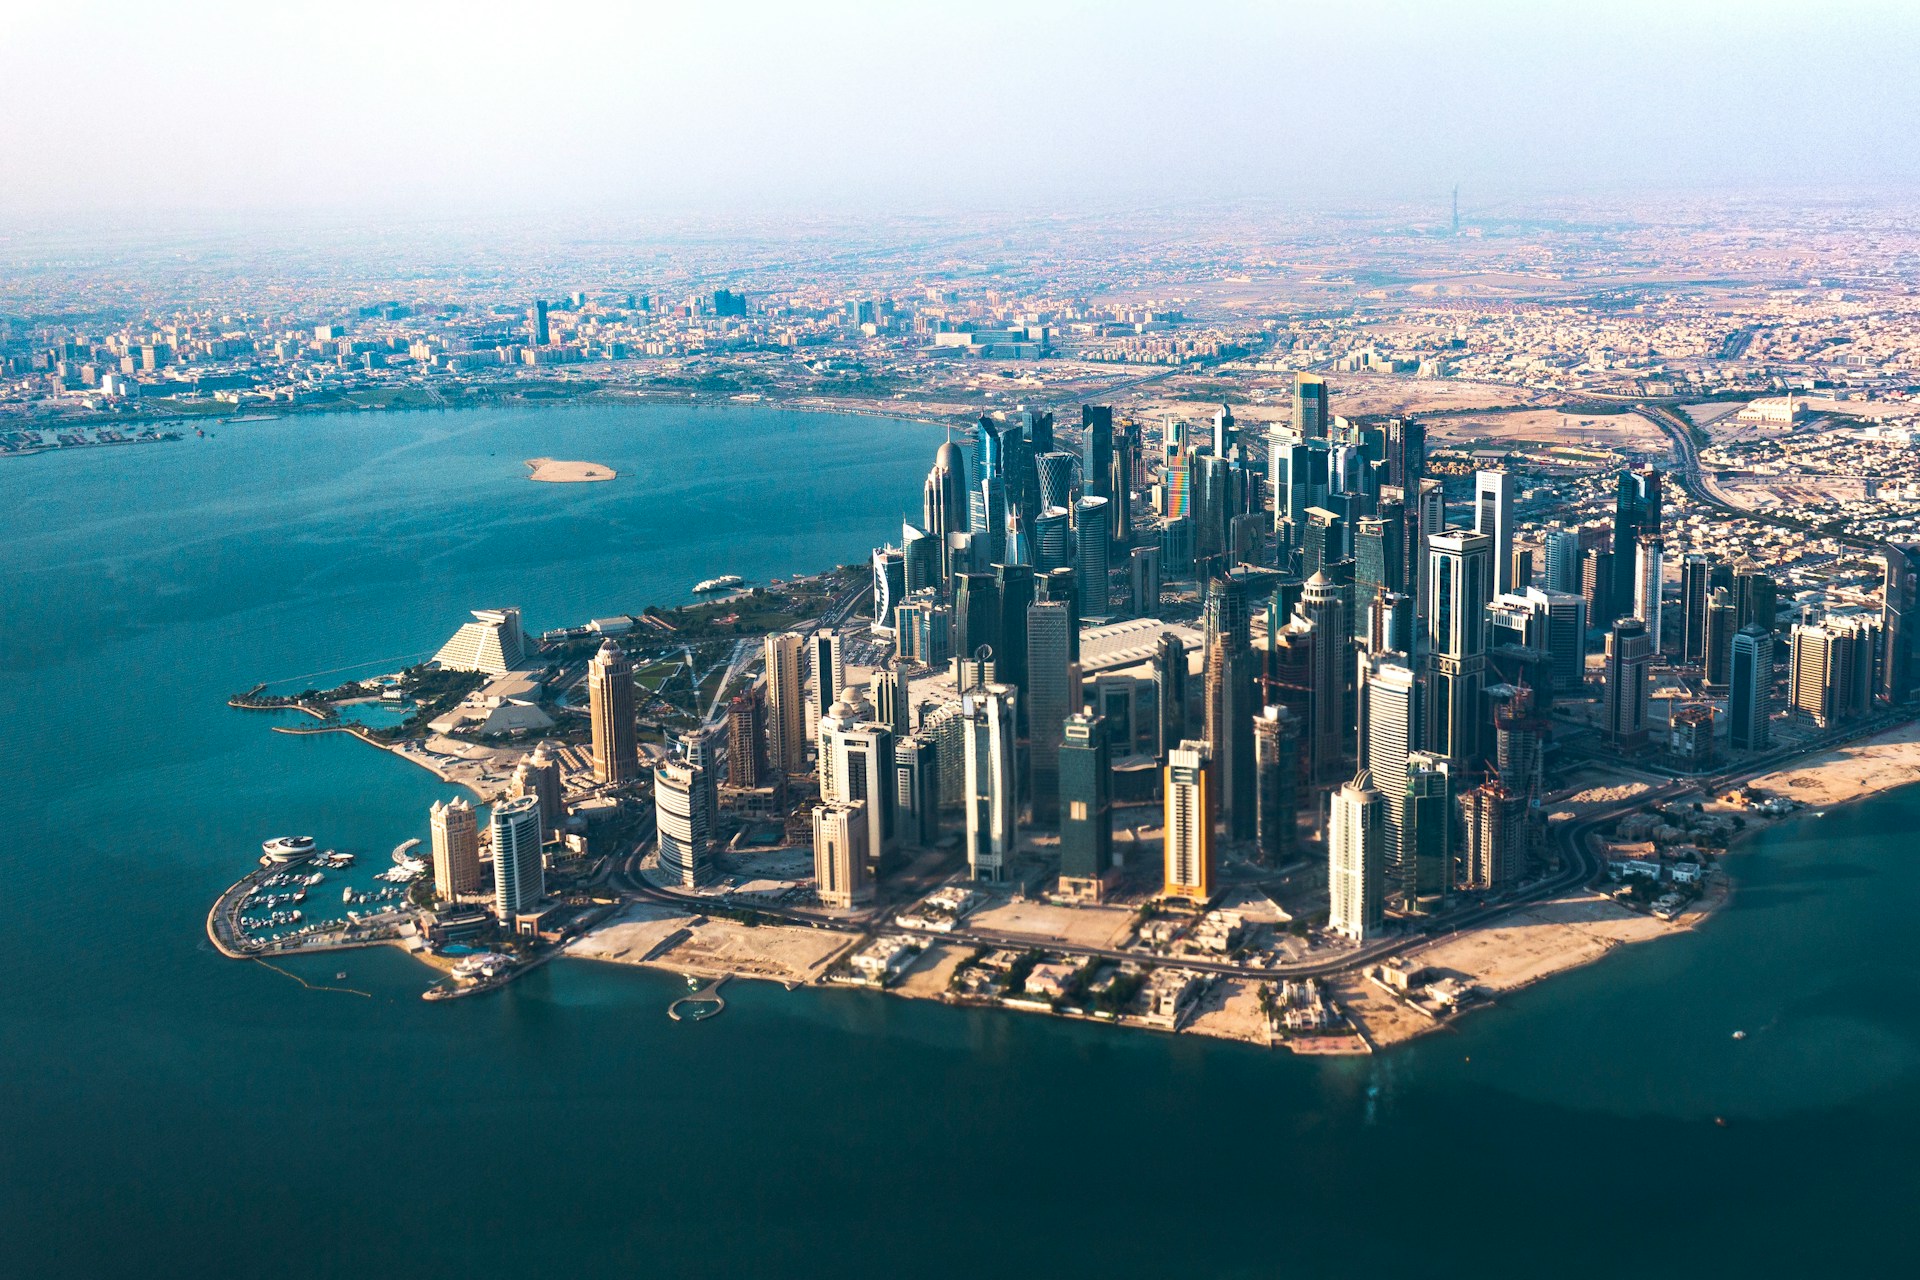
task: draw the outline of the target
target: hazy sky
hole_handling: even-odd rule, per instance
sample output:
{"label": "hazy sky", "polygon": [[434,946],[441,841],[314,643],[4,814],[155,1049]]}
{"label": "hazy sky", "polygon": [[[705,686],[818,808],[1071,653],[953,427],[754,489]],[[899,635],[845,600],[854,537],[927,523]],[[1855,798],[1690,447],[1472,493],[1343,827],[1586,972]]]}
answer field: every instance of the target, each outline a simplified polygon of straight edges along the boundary
{"label": "hazy sky", "polygon": [[1133,206],[1216,195],[1300,198],[1325,203],[1439,199],[1454,181],[1481,195],[1618,193],[1626,187],[1910,187],[1920,177],[1920,3],[1640,3],[1096,4],[954,0],[925,4],[487,2],[431,3],[0,0],[0,219],[244,211],[516,213],[576,210],[814,211]]}

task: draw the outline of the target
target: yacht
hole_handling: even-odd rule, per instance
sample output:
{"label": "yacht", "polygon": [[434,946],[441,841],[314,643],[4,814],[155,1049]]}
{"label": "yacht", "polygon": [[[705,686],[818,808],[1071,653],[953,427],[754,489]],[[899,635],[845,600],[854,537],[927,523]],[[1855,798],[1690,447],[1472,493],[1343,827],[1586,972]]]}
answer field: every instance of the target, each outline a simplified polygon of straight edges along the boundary
{"label": "yacht", "polygon": [[695,585],[693,589],[695,594],[703,594],[722,591],[734,588],[744,584],[744,579],[738,575],[724,575],[719,577],[705,580]]}

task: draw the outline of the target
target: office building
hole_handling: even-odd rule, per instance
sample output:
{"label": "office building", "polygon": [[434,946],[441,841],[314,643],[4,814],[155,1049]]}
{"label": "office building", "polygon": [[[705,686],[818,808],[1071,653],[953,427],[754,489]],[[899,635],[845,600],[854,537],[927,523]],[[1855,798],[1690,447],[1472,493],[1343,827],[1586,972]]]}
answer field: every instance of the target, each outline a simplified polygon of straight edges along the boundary
{"label": "office building", "polygon": [[1076,550],[1070,512],[1064,507],[1046,507],[1034,520],[1032,529],[1033,563],[1038,574],[1062,568],[1071,568],[1075,560]]}
{"label": "office building", "polygon": [[1203,904],[1212,899],[1215,812],[1207,743],[1189,740],[1170,750],[1164,773],[1164,872],[1162,897]]}
{"label": "office building", "polygon": [[587,674],[593,774],[596,781],[605,784],[624,784],[638,776],[639,766],[634,682],[631,661],[612,639],[607,639],[589,663]]}
{"label": "office building", "polygon": [[[1082,432],[1081,473],[1083,490],[1089,497],[1111,497],[1113,440],[1113,411],[1111,406],[1082,405]],[[1102,506],[1100,513],[1106,519],[1106,511]]]}
{"label": "office building", "polygon": [[1758,625],[1770,631],[1776,630],[1777,616],[1777,586],[1769,575],[1759,567],[1748,561],[1735,566],[1733,581],[1733,594],[1736,607],[1736,630],[1751,625]]}
{"label": "office building", "polygon": [[931,734],[915,734],[896,738],[893,745],[892,772],[896,838],[899,844],[909,849],[925,851],[936,847],[941,833],[940,808],[942,802],[941,767],[938,745]]}
{"label": "office building", "polygon": [[[1659,471],[1650,467],[1620,472],[1617,478],[1612,548],[1613,560],[1612,607],[1624,613],[1635,600],[1637,561],[1636,550],[1643,535],[1658,536],[1662,530],[1662,481]],[[1597,619],[1610,615],[1593,614]]]}
{"label": "office building", "polygon": [[1331,418],[1328,406],[1328,389],[1324,379],[1308,373],[1296,373],[1294,382],[1292,430],[1295,435],[1304,440],[1320,439],[1327,436]]}
{"label": "office building", "polygon": [[1162,584],[1161,579],[1161,548],[1156,545],[1132,548],[1129,563],[1130,611],[1134,617],[1158,617]]}
{"label": "office building", "polygon": [[765,744],[766,724],[764,701],[757,687],[730,699],[727,714],[728,736],[728,783],[735,788],[750,790],[770,785],[772,781]]}
{"label": "office building", "polygon": [[869,878],[877,880],[894,846],[892,793],[892,727],[877,718],[874,708],[857,687],[847,687],[819,722],[818,775],[822,801],[832,805],[861,804],[869,829],[863,845],[871,863]]}
{"label": "office building", "polygon": [[547,302],[541,300],[535,300],[528,310],[528,338],[531,345],[541,348],[550,344],[550,333]]}
{"label": "office building", "polygon": [[906,594],[906,559],[904,550],[893,548],[875,548],[872,553],[872,626],[875,631],[891,633],[894,626],[894,609]]}
{"label": "office building", "polygon": [[1581,576],[1580,565],[1582,552],[1579,535],[1572,530],[1556,530],[1546,534],[1544,540],[1546,590],[1567,594],[1579,594],[1581,590]]}
{"label": "office building", "polygon": [[1079,617],[1083,622],[1108,620],[1111,616],[1111,584],[1109,554],[1111,543],[1108,530],[1107,499],[1101,496],[1082,498],[1076,507],[1076,581],[1079,592]]}
{"label": "office building", "polygon": [[1257,796],[1256,843],[1258,860],[1269,866],[1285,865],[1295,857],[1298,831],[1298,722],[1290,710],[1280,705],[1265,706],[1254,720],[1253,738]]}
{"label": "office building", "polygon": [[1728,688],[1733,639],[1740,629],[1738,625],[1738,608],[1731,590],[1725,586],[1713,589],[1707,604],[1702,663],[1704,684],[1710,689],[1724,689]]}
{"label": "office building", "polygon": [[1424,747],[1448,759],[1456,771],[1471,771],[1482,751],[1479,732],[1481,695],[1485,682],[1485,642],[1487,609],[1492,593],[1491,539],[1485,535],[1460,531],[1434,534],[1428,540],[1427,610],[1428,654],[1427,704]]}
{"label": "office building", "polygon": [[495,914],[502,926],[511,928],[515,917],[521,913],[534,910],[544,895],[544,874],[538,799],[532,795],[497,803],[491,812],[490,827],[493,854]]}
{"label": "office building", "polygon": [[1632,750],[1644,746],[1647,739],[1647,719],[1651,688],[1650,681],[1651,647],[1645,623],[1636,618],[1624,617],[1616,621],[1605,641],[1605,685],[1602,727],[1609,741],[1620,750]]}
{"label": "office building", "polygon": [[657,763],[654,770],[656,838],[660,876],[675,887],[695,888],[712,878],[711,845],[714,816],[710,807],[711,792],[703,769],[686,761],[669,759]]}
{"label": "office building", "polygon": [[815,726],[839,697],[845,682],[842,636],[832,628],[821,628],[808,639],[808,648],[811,671],[812,705],[808,720]]}
{"label": "office building", "polygon": [[1170,578],[1186,578],[1194,572],[1193,524],[1189,516],[1171,518],[1162,526],[1160,540],[1162,571]]}
{"label": "office building", "polygon": [[869,876],[870,857],[867,843],[871,828],[865,802],[842,803],[829,801],[813,808],[813,844],[816,893],[822,906],[843,910],[870,903],[874,886]]}
{"label": "office building", "polygon": [[1883,601],[1881,615],[1882,649],[1878,697],[1889,706],[1904,706],[1911,697],[1913,678],[1913,656],[1920,616],[1915,607],[1920,596],[1920,544],[1898,543],[1889,545],[1882,555]]}
{"label": "office building", "polygon": [[1662,651],[1662,601],[1664,544],[1658,536],[1642,535],[1636,547],[1634,616],[1645,624],[1651,653],[1657,658]]}
{"label": "office building", "polygon": [[1773,634],[1764,628],[1753,626],[1738,631],[1733,637],[1730,655],[1730,682],[1728,703],[1729,745],[1738,751],[1761,751],[1771,746],[1770,730],[1773,675]]}
{"label": "office building", "polygon": [[1066,896],[1098,901],[1104,898],[1112,874],[1111,770],[1108,737],[1103,717],[1076,712],[1064,719],[1058,754],[1061,877],[1060,890]]}
{"label": "office building", "polygon": [[1713,585],[1712,580],[1714,567],[1706,556],[1698,553],[1686,555],[1681,568],[1681,634],[1680,653],[1681,661],[1690,665],[1704,660],[1707,611]]}
{"label": "office building", "polygon": [[1074,499],[1074,491],[1078,483],[1078,459],[1071,453],[1051,451],[1037,455],[1035,461],[1039,490],[1040,509],[1067,509]]}
{"label": "office building", "polygon": [[1068,714],[1079,711],[1070,652],[1071,613],[1064,603],[1049,600],[1032,603],[1026,610],[1026,645],[1029,672],[1027,706],[1029,730],[1030,795],[1034,824],[1050,826],[1058,819],[1059,759],[1063,724]]}
{"label": "office building", "polygon": [[1385,894],[1396,903],[1413,898],[1416,876],[1411,853],[1402,838],[1402,800],[1406,794],[1409,758],[1417,743],[1418,688],[1414,673],[1397,653],[1363,657],[1361,766],[1383,798],[1380,816],[1382,832],[1382,874]]}
{"label": "office building", "polygon": [[802,670],[803,638],[795,632],[769,634],[764,641],[766,673],[768,752],[772,769],[783,776],[805,773],[807,739]]}
{"label": "office building", "polygon": [[543,840],[557,837],[565,820],[564,791],[560,767],[544,742],[517,764],[509,784],[509,796],[515,798],[533,794],[539,801]]}
{"label": "office building", "polygon": [[1476,473],[1474,532],[1490,538],[1491,563],[1494,577],[1492,588],[1493,594],[1504,594],[1516,590],[1512,571],[1513,565],[1514,489],[1512,475],[1505,472],[1481,471]]}
{"label": "office building", "polygon": [[[1401,897],[1400,908],[1428,915],[1443,909],[1454,885],[1452,837],[1454,822],[1451,769],[1444,758],[1421,751],[1409,755],[1405,793],[1398,801],[1400,855],[1403,865],[1412,864],[1412,898]],[[1403,882],[1399,889],[1404,896],[1407,888]]]}
{"label": "office building", "polygon": [[964,731],[964,811],[967,864],[973,880],[1004,881],[1017,851],[1018,825],[1018,795],[1016,733],[1017,694],[1011,686],[987,682],[968,689],[961,697],[961,715]]}
{"label": "office building", "polygon": [[462,796],[433,804],[430,809],[431,848],[435,895],[444,902],[479,892],[481,884],[477,819],[472,805]]}
{"label": "office building", "polygon": [[1353,779],[1341,785],[1332,795],[1328,836],[1329,932],[1359,944],[1377,936],[1384,922],[1383,802],[1368,773],[1362,769]]}
{"label": "office building", "polygon": [[960,449],[951,439],[941,444],[923,489],[923,527],[929,537],[935,539],[940,550],[940,574],[943,580],[957,570],[953,562],[953,537],[968,532],[970,520],[966,461]]}

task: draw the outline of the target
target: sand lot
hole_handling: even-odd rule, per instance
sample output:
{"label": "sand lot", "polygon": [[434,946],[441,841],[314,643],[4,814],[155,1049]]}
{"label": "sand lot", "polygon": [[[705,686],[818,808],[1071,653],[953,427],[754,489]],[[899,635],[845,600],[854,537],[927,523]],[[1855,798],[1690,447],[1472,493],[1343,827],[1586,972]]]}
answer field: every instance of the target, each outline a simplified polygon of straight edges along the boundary
{"label": "sand lot", "polygon": [[[701,976],[728,974],[786,982],[812,982],[833,960],[857,943],[857,936],[828,930],[774,926],[747,927],[730,921],[697,917],[669,907],[633,905],[569,946],[568,955],[632,964],[643,964]],[[690,933],[650,959],[646,958],[681,929]]]}
{"label": "sand lot", "polygon": [[1260,1009],[1258,994],[1261,982],[1224,979],[1216,982],[1200,1001],[1184,1030],[1189,1033],[1242,1041],[1265,1046],[1271,1042],[1267,1019]]}
{"label": "sand lot", "polygon": [[1099,906],[1065,907],[1030,901],[1012,901],[974,912],[967,922],[971,928],[996,932],[1036,943],[1063,943],[1092,948],[1117,949],[1126,939],[1132,927],[1134,914],[1126,909]]}
{"label": "sand lot", "polygon": [[1818,807],[1834,805],[1920,780],[1920,721],[1896,727],[1883,734],[1823,753],[1797,765],[1753,779],[1753,786]]}

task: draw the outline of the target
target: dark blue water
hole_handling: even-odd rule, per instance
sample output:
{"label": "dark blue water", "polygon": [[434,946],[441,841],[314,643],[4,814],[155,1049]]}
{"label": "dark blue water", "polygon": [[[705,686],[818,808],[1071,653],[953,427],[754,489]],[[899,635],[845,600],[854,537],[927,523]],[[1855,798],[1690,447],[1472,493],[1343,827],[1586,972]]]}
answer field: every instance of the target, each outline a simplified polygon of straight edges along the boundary
{"label": "dark blue water", "polygon": [[[221,428],[215,440],[7,460],[0,467],[0,726],[0,955],[0,1275],[542,1275],[582,1269],[653,1275],[1778,1275],[1907,1269],[1920,1117],[1920,1013],[1910,920],[1920,887],[1920,796],[1900,794],[1767,834],[1742,855],[1734,904],[1708,926],[1546,983],[1446,1033],[1377,1059],[1333,1061],[854,994],[734,984],[721,1019],[671,1023],[672,977],[569,961],[547,967],[491,999],[425,1004],[426,970],[384,949],[292,966],[311,980],[343,967],[370,997],[310,992],[268,969],[219,959],[203,941],[204,912],[269,834],[297,830],[376,855],[424,829],[424,807],[448,790],[421,771],[340,735],[289,738],[221,702],[235,688],[424,655],[475,605],[521,603],[536,628],[680,598],[695,579],[729,571],[760,579],[857,558],[911,507],[937,435],[909,425],[767,411],[588,410],[306,420]],[[520,461],[539,455],[609,462],[624,474],[610,485],[534,486]]]}

